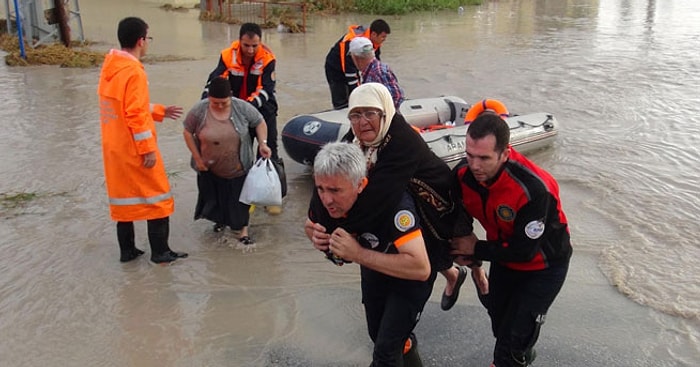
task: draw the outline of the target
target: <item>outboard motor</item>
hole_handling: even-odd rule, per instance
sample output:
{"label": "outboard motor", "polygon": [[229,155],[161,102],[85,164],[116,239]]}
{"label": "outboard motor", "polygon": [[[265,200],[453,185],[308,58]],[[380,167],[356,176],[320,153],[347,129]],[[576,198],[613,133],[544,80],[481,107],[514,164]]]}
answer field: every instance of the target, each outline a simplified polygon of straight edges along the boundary
{"label": "outboard motor", "polygon": [[446,96],[441,98],[411,99],[405,101],[400,105],[399,111],[410,125],[423,129],[435,124],[462,124],[469,106],[463,99],[455,96]]}

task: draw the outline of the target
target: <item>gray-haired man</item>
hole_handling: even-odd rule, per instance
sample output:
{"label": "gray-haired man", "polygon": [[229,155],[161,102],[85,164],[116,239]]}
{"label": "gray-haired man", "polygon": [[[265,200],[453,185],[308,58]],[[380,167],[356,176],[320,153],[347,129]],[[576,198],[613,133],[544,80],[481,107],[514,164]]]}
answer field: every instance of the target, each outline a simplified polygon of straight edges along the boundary
{"label": "gray-haired man", "polygon": [[431,268],[418,219],[418,215],[412,198],[407,192],[392,215],[381,220],[371,228],[364,228],[358,233],[349,233],[337,224],[350,210],[368,182],[366,175],[366,160],[358,145],[344,143],[329,143],[320,150],[314,161],[314,180],[316,189],[310,204],[309,215],[304,230],[316,249],[326,252],[331,251],[334,255],[347,261],[358,263],[361,268],[362,301],[364,305],[369,336],[374,343],[373,360],[371,366],[421,366],[413,330],[431,293],[436,274]]}

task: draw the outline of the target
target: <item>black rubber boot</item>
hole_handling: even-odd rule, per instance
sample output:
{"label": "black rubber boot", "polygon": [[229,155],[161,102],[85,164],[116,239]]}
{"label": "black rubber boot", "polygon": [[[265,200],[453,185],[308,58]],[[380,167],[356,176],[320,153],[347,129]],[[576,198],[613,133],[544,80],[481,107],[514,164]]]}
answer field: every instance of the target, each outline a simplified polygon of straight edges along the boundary
{"label": "black rubber boot", "polygon": [[173,252],[168,246],[169,228],[169,217],[159,219],[149,220],[147,222],[149,242],[151,247],[151,262],[158,264],[169,264],[180,258],[184,258],[189,255],[186,253]]}
{"label": "black rubber boot", "polygon": [[117,222],[117,234],[120,250],[120,262],[124,263],[131,261],[144,254],[145,252],[135,247],[135,238],[133,222]]}

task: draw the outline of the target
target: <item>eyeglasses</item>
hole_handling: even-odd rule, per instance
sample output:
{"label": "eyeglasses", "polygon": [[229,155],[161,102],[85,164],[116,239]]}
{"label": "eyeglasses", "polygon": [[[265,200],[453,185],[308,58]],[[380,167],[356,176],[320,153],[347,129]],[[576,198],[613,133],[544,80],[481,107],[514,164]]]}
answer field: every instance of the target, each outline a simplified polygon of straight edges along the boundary
{"label": "eyeglasses", "polygon": [[141,38],[150,42],[154,41],[153,40],[153,37],[149,36],[145,36]]}
{"label": "eyeglasses", "polygon": [[360,122],[361,118],[363,118],[368,121],[373,121],[373,120],[381,118],[384,114],[380,111],[372,110],[368,110],[360,113],[352,113],[348,114],[348,117],[351,122],[351,123],[356,124]]}

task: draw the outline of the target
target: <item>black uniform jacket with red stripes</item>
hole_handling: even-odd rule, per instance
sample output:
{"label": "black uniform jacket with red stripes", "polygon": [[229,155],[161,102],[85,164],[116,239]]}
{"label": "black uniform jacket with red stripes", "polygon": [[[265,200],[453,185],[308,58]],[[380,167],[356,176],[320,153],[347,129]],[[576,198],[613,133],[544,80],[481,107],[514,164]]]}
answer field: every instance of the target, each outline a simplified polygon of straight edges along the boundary
{"label": "black uniform jacket with red stripes", "polygon": [[527,271],[544,269],[568,261],[572,253],[567,219],[561,207],[558,184],[550,174],[511,148],[511,155],[497,175],[486,185],[477,181],[470,171],[465,158],[453,170],[459,187],[454,190],[461,195],[461,199],[468,213],[482,225],[486,232],[486,240],[478,241],[475,248],[475,259],[499,262],[510,269]]}

